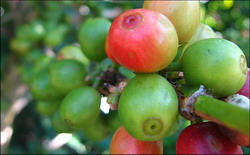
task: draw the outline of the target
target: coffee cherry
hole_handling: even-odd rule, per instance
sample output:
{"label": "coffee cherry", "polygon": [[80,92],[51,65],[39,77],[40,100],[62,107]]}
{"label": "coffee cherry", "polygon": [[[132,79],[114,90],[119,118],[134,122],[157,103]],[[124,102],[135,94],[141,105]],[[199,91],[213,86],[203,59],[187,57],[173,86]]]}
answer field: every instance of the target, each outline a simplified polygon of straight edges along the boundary
{"label": "coffee cherry", "polygon": [[229,138],[223,135],[220,130],[217,124],[210,122],[206,122],[202,123],[199,123],[191,125],[184,129],[178,138],[176,146],[176,153],[179,154],[243,154],[241,147],[232,143]]}

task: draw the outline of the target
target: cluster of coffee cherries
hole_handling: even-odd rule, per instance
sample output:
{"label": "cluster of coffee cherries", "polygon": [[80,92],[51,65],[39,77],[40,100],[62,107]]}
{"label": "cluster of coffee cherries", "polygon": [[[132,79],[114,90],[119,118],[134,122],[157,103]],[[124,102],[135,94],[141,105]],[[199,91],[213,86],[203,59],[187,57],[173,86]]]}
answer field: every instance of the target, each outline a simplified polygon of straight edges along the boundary
{"label": "cluster of coffee cherries", "polygon": [[[31,49],[31,45],[25,44],[20,48],[16,47],[21,39],[24,43],[23,38],[18,37],[11,42],[12,49],[20,52],[27,63],[21,70],[22,79],[28,84],[33,97],[37,102],[37,111],[50,117],[56,130],[63,133],[68,132],[82,131],[86,137],[93,141],[99,141],[104,139],[114,132],[110,146],[110,154],[163,154],[163,147],[162,138],[176,132],[180,116],[192,122],[192,124],[184,129],[177,140],[176,149],[176,154],[242,154],[241,146],[249,146],[249,73],[245,56],[241,49],[233,42],[223,39],[207,25],[200,23],[200,5],[198,1],[145,1],[142,8],[125,11],[116,17],[112,23],[104,18],[90,18],[84,21],[78,32],[78,44],[70,44],[60,49],[58,53],[42,52],[36,49]],[[58,28],[57,33],[51,33],[57,29],[52,26],[47,33],[40,28],[33,29],[39,36],[35,35],[24,41],[35,40],[41,44],[52,46],[57,45],[62,39],[53,38],[59,34],[65,35],[65,27]],[[101,113],[100,106],[102,96],[107,96],[111,111],[107,114]],[[128,72],[130,76],[120,75],[121,70]],[[16,36],[25,36],[26,31]],[[27,30],[25,26],[17,32]]]}
{"label": "cluster of coffee cherries", "polygon": [[[249,88],[244,88],[249,86],[249,78],[246,82],[248,72],[245,55],[238,46],[228,40],[222,39],[208,26],[200,23],[199,12],[199,1],[145,1],[142,8],[125,11],[115,18],[110,28],[106,41],[106,52],[111,60],[136,73],[135,77],[127,82],[116,103],[111,102],[110,104],[116,104],[120,121],[122,126],[116,132],[113,137],[110,148],[110,153],[119,154],[125,153],[130,154],[142,154],[147,153],[156,154],[163,153],[162,143],[161,139],[170,133],[173,128],[179,113],[192,122],[193,124],[184,129],[177,140],[176,149],[176,154],[215,154],[219,153],[224,154],[243,154],[240,146],[249,146],[249,119],[246,114],[249,114]],[[239,111],[244,111],[240,116],[246,120],[244,130],[239,131],[226,120],[220,120],[220,117],[234,117]],[[232,110],[228,113],[219,112],[211,110],[219,107],[213,107],[220,103],[222,109],[224,104],[229,105],[229,103],[234,103],[229,107],[225,107],[225,109],[233,107],[237,112]],[[199,108],[203,105],[208,107],[208,111],[219,115],[206,116],[206,111]],[[235,95],[242,89],[248,92],[248,94]],[[189,90],[196,87],[201,87],[195,91],[189,91],[189,95],[183,90]],[[201,106],[195,106],[198,101]],[[206,102],[210,102],[208,106]],[[233,121],[240,121],[236,119]]]}

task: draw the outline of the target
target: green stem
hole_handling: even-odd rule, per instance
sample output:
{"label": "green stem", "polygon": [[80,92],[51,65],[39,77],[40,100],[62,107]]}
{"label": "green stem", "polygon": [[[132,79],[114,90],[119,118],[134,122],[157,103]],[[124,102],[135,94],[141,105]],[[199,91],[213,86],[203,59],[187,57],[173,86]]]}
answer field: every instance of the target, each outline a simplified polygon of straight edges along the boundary
{"label": "green stem", "polygon": [[209,95],[207,91],[204,87],[205,86],[200,86],[200,88],[190,87],[185,86],[181,85],[176,87],[178,94],[180,94],[179,99],[180,99],[179,104],[179,111],[182,116],[188,120],[193,121],[200,120],[201,118],[197,115],[194,112],[194,104],[196,100],[199,96],[205,95]]}
{"label": "green stem", "polygon": [[119,99],[120,95],[121,94],[117,91],[115,91],[115,92],[110,94],[108,97],[107,103],[108,102],[110,104],[118,104]]}
{"label": "green stem", "polygon": [[185,79],[183,78],[181,79],[180,79],[176,81],[175,80],[175,84],[180,85],[185,85],[186,83]]}
{"label": "green stem", "polygon": [[201,119],[198,119],[191,121],[191,124],[202,123],[204,121]]}
{"label": "green stem", "polygon": [[179,62],[173,62],[167,66],[168,67],[164,69],[159,71],[158,74],[159,74],[165,77],[168,72],[181,72],[182,71],[181,67],[181,63]]}
{"label": "green stem", "polygon": [[232,104],[227,103],[227,102],[216,99],[206,96],[201,96],[199,97],[198,97],[195,103],[195,114],[196,114],[205,119],[210,120],[216,122],[225,126],[239,131],[245,134],[249,135],[249,110],[240,107]]}
{"label": "green stem", "polygon": [[181,67],[181,63],[179,62],[172,62],[172,63],[168,65],[168,67],[163,70],[167,72],[172,71],[178,71],[178,72],[182,71]]}
{"label": "green stem", "polygon": [[112,65],[111,65],[114,70],[119,70],[117,69],[121,66],[120,65],[113,62]]}
{"label": "green stem", "polygon": [[197,87],[191,87],[184,85],[178,85],[177,87],[176,85],[176,90],[182,94],[184,98],[185,97],[188,97],[192,95],[192,94],[198,90],[199,90],[199,89],[198,85]]}
{"label": "green stem", "polygon": [[116,64],[110,60],[106,59],[105,59],[100,63],[94,63],[92,67],[92,77],[94,77],[94,81],[92,85],[93,88],[98,88],[101,83],[102,79],[102,76],[103,78],[105,72],[107,71],[109,67],[116,67]]}
{"label": "green stem", "polygon": [[178,48],[177,54],[173,62],[180,62],[181,61],[184,50],[184,48],[186,44],[185,42],[184,44],[183,44],[180,46]]}
{"label": "green stem", "polygon": [[97,88],[98,88],[101,82],[101,79],[102,75],[98,76],[95,78],[93,85],[92,83],[92,87],[96,89]]}

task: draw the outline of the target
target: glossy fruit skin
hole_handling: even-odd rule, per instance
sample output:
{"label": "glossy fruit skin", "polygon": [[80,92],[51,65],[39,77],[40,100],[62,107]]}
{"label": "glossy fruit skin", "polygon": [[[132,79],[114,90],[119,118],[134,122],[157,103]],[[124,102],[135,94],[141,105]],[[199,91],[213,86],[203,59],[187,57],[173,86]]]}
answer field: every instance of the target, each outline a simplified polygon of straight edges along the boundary
{"label": "glossy fruit skin", "polygon": [[117,129],[117,130],[114,134],[111,141],[110,148],[110,154],[163,154],[163,145],[162,140],[154,141],[141,141],[134,138],[128,133],[124,127],[121,127]]}
{"label": "glossy fruit skin", "polygon": [[178,99],[175,91],[171,84],[164,78],[157,74],[139,74],[132,78],[128,83],[121,95],[120,100],[119,98],[118,115],[121,123],[131,135],[135,138],[139,140],[146,141],[153,141],[161,139],[171,128],[176,118],[178,111]]}
{"label": "glossy fruit skin", "polygon": [[179,136],[177,140],[176,147],[176,153],[179,154],[243,154],[241,147],[232,143],[228,137],[224,136],[220,131],[219,127],[215,123],[209,122],[205,122],[203,123],[199,123],[191,125],[184,129]]}
{"label": "glossy fruit skin", "polygon": [[173,24],[178,34],[179,42],[180,44],[183,43],[187,42],[194,34],[200,22],[200,10],[199,1],[144,1],[143,6],[144,9],[148,9],[159,12],[165,15]]}
{"label": "glossy fruit skin", "polygon": [[206,89],[210,89],[213,95],[218,98],[232,95],[239,91],[244,84],[247,74],[247,70],[246,59],[244,54],[238,46],[231,42],[223,39],[215,38],[212,38],[201,40],[191,45],[184,53],[182,60],[182,68],[184,75],[186,81],[189,86],[195,86],[204,85]]}
{"label": "glossy fruit skin", "polygon": [[69,133],[74,131],[75,130],[71,128],[66,125],[62,120],[60,114],[61,113],[57,110],[54,114],[52,118],[52,124],[55,130],[59,133]]}
{"label": "glossy fruit skin", "polygon": [[110,21],[104,18],[92,18],[87,20],[81,25],[79,34],[78,39],[79,37],[79,42],[81,46],[83,52],[90,60],[95,61],[100,61],[108,56],[106,55],[105,50],[105,45],[106,37],[108,33],[111,23]]}
{"label": "glossy fruit skin", "polygon": [[68,45],[64,47],[57,53],[57,58],[58,60],[67,59],[71,59],[76,60],[82,63],[86,66],[89,66],[90,62],[88,58],[84,55],[80,47],[73,45]]}
{"label": "glossy fruit skin", "polygon": [[243,95],[249,98],[250,98],[250,90],[249,92],[250,86],[250,70],[248,67],[248,71],[247,78],[243,86],[238,92],[240,95]]}
{"label": "glossy fruit skin", "polygon": [[86,84],[85,79],[86,74],[87,74],[83,64],[75,60],[68,59],[64,59],[56,62],[50,67],[50,70],[51,84],[62,93],[66,94],[74,89],[78,88]]}
{"label": "glossy fruit skin", "polygon": [[91,87],[87,86],[82,86],[84,87],[78,88],[76,89],[67,94],[65,98],[63,100],[60,107],[60,114],[62,119],[64,123],[68,125],[69,127],[77,129],[78,128],[83,128],[95,121],[95,120],[98,116],[100,113],[100,104],[101,96],[97,90]]}
{"label": "glossy fruit skin", "polygon": [[181,126],[183,122],[183,120],[180,120],[180,117],[182,116],[177,115],[177,117],[174,123],[171,128],[165,135],[167,137],[168,137],[176,133],[177,131]]}
{"label": "glossy fruit skin", "polygon": [[175,57],[177,53],[178,44],[178,40],[176,31],[172,23],[165,16],[160,13],[149,10],[143,9],[135,9],[131,10],[128,10],[116,17],[112,24],[108,35],[106,48],[108,45],[110,53],[119,64],[128,69],[135,72],[156,72],[168,66],[172,62]]}
{"label": "glossy fruit skin", "polygon": [[200,23],[195,33],[185,46],[183,50],[185,51],[189,46],[198,41],[201,40],[209,38],[219,38],[219,36],[214,32],[212,28],[207,25],[201,23],[201,25]]}
{"label": "glossy fruit skin", "polygon": [[92,124],[88,126],[83,128],[84,135],[90,140],[93,141],[97,142],[103,140],[109,136],[110,131],[108,127],[108,124],[105,122],[103,114],[101,112],[101,116],[100,114],[99,116]]}
{"label": "glossy fruit skin", "polygon": [[48,101],[48,102],[52,101],[56,101],[62,99],[63,95],[62,93],[61,93],[51,85],[51,80],[48,72],[40,72],[42,73],[38,73],[34,78],[31,83],[31,92],[33,97],[38,100],[43,101]]}
{"label": "glossy fruit skin", "polygon": [[59,106],[61,102],[61,100],[57,101],[49,102],[39,101],[36,103],[36,109],[39,114],[46,115],[53,115],[59,107]]}
{"label": "glossy fruit skin", "polygon": [[[111,53],[109,46],[108,41],[107,41],[105,43],[105,50],[107,55],[111,60],[117,64],[119,64],[115,59]],[[107,40],[108,40],[108,36],[109,38],[108,34],[106,40]]]}

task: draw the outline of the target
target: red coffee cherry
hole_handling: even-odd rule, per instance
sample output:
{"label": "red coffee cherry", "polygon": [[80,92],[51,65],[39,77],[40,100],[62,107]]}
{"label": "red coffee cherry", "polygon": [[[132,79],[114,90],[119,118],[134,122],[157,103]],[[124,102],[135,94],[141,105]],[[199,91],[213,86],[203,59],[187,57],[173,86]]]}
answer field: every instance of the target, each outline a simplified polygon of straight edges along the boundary
{"label": "red coffee cherry", "polygon": [[223,134],[220,130],[217,124],[216,124],[212,122],[206,122],[202,123],[199,123],[191,125],[184,129],[178,138],[176,146],[176,153],[179,154],[243,154],[241,147],[231,142],[229,138],[224,135]]}

